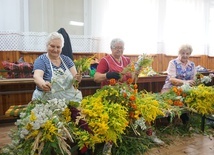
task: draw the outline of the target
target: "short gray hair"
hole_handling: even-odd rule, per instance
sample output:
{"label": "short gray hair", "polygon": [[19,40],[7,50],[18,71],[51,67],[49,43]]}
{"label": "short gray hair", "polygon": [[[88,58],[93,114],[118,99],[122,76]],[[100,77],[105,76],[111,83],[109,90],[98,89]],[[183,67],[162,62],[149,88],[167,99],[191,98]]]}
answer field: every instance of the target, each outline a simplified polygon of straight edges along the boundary
{"label": "short gray hair", "polygon": [[110,47],[113,48],[115,47],[115,44],[120,43],[122,43],[124,47],[124,41],[123,40],[119,38],[116,38],[112,40],[110,44]]}
{"label": "short gray hair", "polygon": [[52,40],[56,39],[60,39],[62,43],[61,48],[63,48],[64,44],[64,39],[62,35],[63,34],[61,34],[57,32],[52,32],[52,34],[51,32],[47,38],[46,46],[48,46],[48,45]]}
{"label": "short gray hair", "polygon": [[190,55],[191,54],[193,50],[191,45],[187,44],[183,44],[185,45],[182,45],[179,49],[178,53],[180,54],[180,52],[186,50],[184,51],[189,50],[190,51]]}

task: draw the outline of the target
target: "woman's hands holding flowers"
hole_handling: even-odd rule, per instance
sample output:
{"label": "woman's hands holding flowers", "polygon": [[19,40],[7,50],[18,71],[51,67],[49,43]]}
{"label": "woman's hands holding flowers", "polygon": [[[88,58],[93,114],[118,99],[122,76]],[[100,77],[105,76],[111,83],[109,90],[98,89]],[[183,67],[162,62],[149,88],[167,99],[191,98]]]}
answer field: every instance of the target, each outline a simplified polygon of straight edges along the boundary
{"label": "woman's hands holding flowers", "polygon": [[41,85],[41,89],[45,92],[47,92],[51,91],[51,83],[48,81],[43,81],[45,82]]}
{"label": "woman's hands holding flowers", "polygon": [[183,83],[183,84],[187,84],[191,86],[195,86],[196,85],[196,81],[194,80],[185,80]]}
{"label": "woman's hands holding flowers", "polygon": [[73,83],[74,88],[78,89],[79,85],[80,81],[81,83],[82,78],[82,74],[78,74],[78,73],[74,76]]}
{"label": "woman's hands holding flowers", "polygon": [[110,72],[106,73],[106,78],[109,79],[114,79],[119,80],[121,76],[120,75],[119,73],[115,72]]}
{"label": "woman's hands holding flowers", "polygon": [[73,77],[79,82],[81,82],[82,78],[82,75],[81,74],[77,74]]}

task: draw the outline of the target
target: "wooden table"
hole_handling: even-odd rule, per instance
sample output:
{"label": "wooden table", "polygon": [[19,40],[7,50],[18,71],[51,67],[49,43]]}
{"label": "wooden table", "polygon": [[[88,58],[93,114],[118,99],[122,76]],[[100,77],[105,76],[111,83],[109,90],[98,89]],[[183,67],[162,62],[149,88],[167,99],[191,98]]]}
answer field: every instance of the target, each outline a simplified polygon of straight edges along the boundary
{"label": "wooden table", "polygon": [[[4,118],[4,115],[6,111],[12,105],[21,105],[28,104],[31,100],[33,91],[34,91],[36,85],[35,84],[33,78],[17,78],[13,79],[0,79],[0,123],[2,118]],[[137,81],[139,91],[144,89],[150,92],[160,92],[166,78],[166,76],[155,76],[151,77],[139,77],[138,82]],[[79,90],[81,90],[83,97],[89,95],[91,95],[95,93],[97,89],[100,89],[100,84],[95,82],[94,82],[93,78],[82,78],[82,80],[80,84],[79,85]]]}
{"label": "wooden table", "polygon": [[167,75],[162,75],[158,76],[144,77],[139,77],[137,82],[138,86],[138,89],[141,90],[146,90],[146,91],[155,93],[160,92],[165,82],[166,76]]}

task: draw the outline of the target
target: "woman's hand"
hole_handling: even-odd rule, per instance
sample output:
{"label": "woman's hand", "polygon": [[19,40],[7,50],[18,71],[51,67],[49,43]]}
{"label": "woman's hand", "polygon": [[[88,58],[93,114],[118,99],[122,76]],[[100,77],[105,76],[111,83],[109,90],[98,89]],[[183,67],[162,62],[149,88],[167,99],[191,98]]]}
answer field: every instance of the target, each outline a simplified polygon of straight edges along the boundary
{"label": "woman's hand", "polygon": [[77,74],[73,77],[79,82],[81,82],[82,78],[82,75],[81,74]]}
{"label": "woman's hand", "polygon": [[187,80],[184,82],[190,85],[190,86],[194,86],[196,84],[195,80]]}
{"label": "woman's hand", "polygon": [[45,92],[47,92],[51,91],[51,83],[47,81],[46,81],[41,85],[41,89]]}

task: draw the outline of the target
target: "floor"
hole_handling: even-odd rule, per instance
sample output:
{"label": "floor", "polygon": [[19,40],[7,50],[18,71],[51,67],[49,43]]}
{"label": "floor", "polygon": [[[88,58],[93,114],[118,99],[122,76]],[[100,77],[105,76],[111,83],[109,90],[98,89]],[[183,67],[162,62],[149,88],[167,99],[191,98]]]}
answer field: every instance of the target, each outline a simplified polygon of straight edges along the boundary
{"label": "floor", "polygon": [[[188,137],[175,137],[174,140],[173,144],[169,145],[162,146],[160,147],[154,148],[145,153],[147,155],[214,155],[214,137],[205,136],[200,134],[201,135],[196,135],[190,138]],[[15,127],[14,123],[3,123],[5,124],[0,124],[0,148],[9,143],[10,143],[10,138],[8,135],[10,129],[14,129]]]}
{"label": "floor", "polygon": [[214,137],[210,137],[201,135],[195,135],[194,137],[188,138],[190,137],[176,138],[174,139],[174,143],[170,145],[162,146],[158,148],[154,148],[149,151],[145,154],[148,155],[214,155]]}

